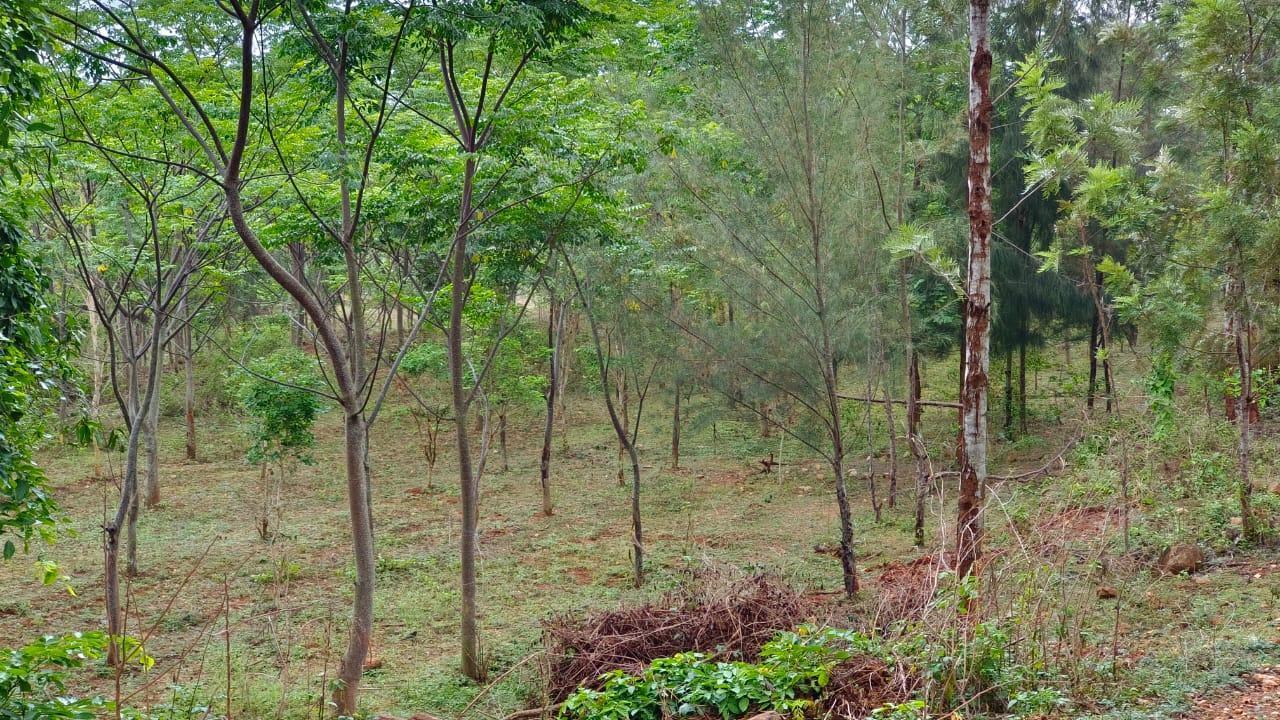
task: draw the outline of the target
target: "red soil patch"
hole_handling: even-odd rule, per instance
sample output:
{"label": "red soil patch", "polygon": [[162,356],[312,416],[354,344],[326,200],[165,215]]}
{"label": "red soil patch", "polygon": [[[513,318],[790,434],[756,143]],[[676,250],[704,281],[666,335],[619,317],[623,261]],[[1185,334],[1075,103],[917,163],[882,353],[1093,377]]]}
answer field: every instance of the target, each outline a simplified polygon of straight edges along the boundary
{"label": "red soil patch", "polygon": [[1194,709],[1185,716],[1190,720],[1267,720],[1280,718],[1280,667],[1260,669],[1244,676],[1245,687],[1218,692],[1194,701]]}

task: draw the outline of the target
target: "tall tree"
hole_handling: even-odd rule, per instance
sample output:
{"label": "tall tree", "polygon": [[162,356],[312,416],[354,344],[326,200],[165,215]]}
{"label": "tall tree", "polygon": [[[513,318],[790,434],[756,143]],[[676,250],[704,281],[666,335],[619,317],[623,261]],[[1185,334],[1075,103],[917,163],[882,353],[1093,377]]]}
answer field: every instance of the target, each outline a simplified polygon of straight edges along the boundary
{"label": "tall tree", "polygon": [[969,0],[970,43],[968,124],[970,153],[968,179],[969,252],[965,287],[965,322],[964,371],[961,404],[963,430],[956,544],[956,571],[962,578],[970,573],[981,552],[982,532],[982,509],[987,479],[988,429],[987,425],[989,354],[991,311],[991,256],[992,214],[990,169],[993,107],[990,88],[993,57],[990,48],[990,0]]}
{"label": "tall tree", "polygon": [[[217,188],[238,239],[262,270],[304,309],[317,338],[331,383],[327,393],[341,408],[344,420],[344,461],[356,578],[350,632],[335,683],[334,700],[340,712],[353,715],[373,624],[374,553],[367,437],[379,406],[370,399],[389,388],[394,362],[380,384],[374,379],[386,356],[370,352],[364,294],[365,273],[374,263],[376,248],[360,242],[365,197],[376,171],[374,152],[394,105],[390,98],[402,95],[418,73],[397,64],[415,7],[293,5],[234,0],[213,8],[136,2],[123,4],[86,0],[47,6],[62,45],[74,53],[60,69],[69,84],[79,79],[81,62],[94,63],[103,92],[149,91],[162,112],[183,128],[195,157],[180,168]],[[261,207],[282,197],[311,220],[311,238],[336,252],[345,311],[335,314],[330,295],[290,270],[267,245],[273,238]],[[328,167],[314,164],[315,138],[332,150]],[[97,100],[91,95],[65,97],[64,105]],[[280,103],[292,104],[289,123],[278,115]],[[169,40],[175,32],[186,38],[181,51]],[[301,131],[291,118],[309,119]],[[127,148],[110,147],[111,153],[128,153]],[[304,150],[299,131],[310,139]],[[235,118],[229,125],[214,117]],[[213,44],[209,32],[223,39]]]}

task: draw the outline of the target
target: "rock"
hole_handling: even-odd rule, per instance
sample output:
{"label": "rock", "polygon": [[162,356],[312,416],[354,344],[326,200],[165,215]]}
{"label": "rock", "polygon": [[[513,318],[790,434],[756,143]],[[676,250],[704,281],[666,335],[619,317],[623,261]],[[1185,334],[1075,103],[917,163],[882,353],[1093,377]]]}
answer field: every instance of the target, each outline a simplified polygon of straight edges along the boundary
{"label": "rock", "polygon": [[769,710],[750,717],[748,720],[785,720],[785,716],[775,711]]}
{"label": "rock", "polygon": [[1205,559],[1203,552],[1194,544],[1183,543],[1170,546],[1158,559],[1156,567],[1162,574],[1170,574],[1193,573],[1201,567]]}
{"label": "rock", "polygon": [[1117,589],[1111,586],[1104,586],[1106,585],[1097,587],[1096,592],[1098,599],[1113,599],[1118,597],[1118,593]]}

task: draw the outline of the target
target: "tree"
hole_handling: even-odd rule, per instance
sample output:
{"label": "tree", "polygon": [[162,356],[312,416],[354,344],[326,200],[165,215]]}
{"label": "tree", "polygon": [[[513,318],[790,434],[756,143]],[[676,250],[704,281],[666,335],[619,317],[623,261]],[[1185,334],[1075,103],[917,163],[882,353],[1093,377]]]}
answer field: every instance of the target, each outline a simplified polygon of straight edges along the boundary
{"label": "tree", "polygon": [[260,482],[255,510],[255,526],[261,541],[273,541],[280,530],[283,519],[283,487],[294,466],[314,462],[310,452],[316,443],[312,428],[316,417],[322,409],[315,389],[316,379],[307,376],[314,371],[314,363],[296,349],[282,349],[237,371],[240,403],[252,419],[247,431],[251,443],[245,460],[260,466]]}
{"label": "tree", "polygon": [[[588,277],[607,277],[619,273],[618,265],[607,262],[611,254],[615,260],[625,257],[623,267],[634,269],[637,258],[636,249],[642,257],[646,248],[625,245],[608,249],[595,259],[602,262],[580,273],[566,253],[565,264],[572,280],[588,324],[592,342],[591,346],[610,423],[620,447],[628,459],[631,478],[630,497],[633,585],[638,588],[644,583],[644,543],[641,501],[642,480],[637,440],[642,423],[645,402],[658,362],[653,358],[643,358],[628,342],[628,334],[634,335],[638,329],[624,316],[630,314],[626,307],[635,300],[603,296],[598,285],[588,284]],[[630,402],[624,400],[627,387],[634,388],[637,394],[633,415]],[[602,333],[606,317],[612,320]],[[602,310],[602,304],[614,312]],[[623,401],[620,406],[615,397]]]}
{"label": "tree", "polygon": [[[115,176],[114,198],[125,221],[116,229],[121,235],[105,241],[89,236],[55,185],[46,185],[45,201],[57,222],[101,326],[106,330],[110,352],[112,388],[127,434],[120,498],[114,515],[104,526],[105,599],[108,633],[114,639],[108,649],[108,662],[119,667],[126,659],[118,642],[123,624],[119,593],[119,553],[123,532],[128,574],[138,573],[136,529],[141,495],[139,484],[139,456],[144,434],[148,437],[150,483],[156,483],[155,421],[164,349],[182,327],[172,321],[180,301],[198,287],[190,278],[203,266],[219,259],[218,242],[205,234],[217,225],[217,218],[206,218],[196,243],[170,243],[167,229],[171,214],[181,217],[180,223],[199,219],[186,203],[192,191],[164,165],[156,177],[148,177],[153,168],[115,164],[106,150],[102,152]],[[126,388],[122,393],[117,374],[118,362],[124,365]],[[94,145],[99,141],[90,133],[87,141]]]}
{"label": "tree", "polygon": [[963,431],[956,545],[956,571],[962,577],[969,575],[981,551],[982,531],[982,507],[987,481],[988,430],[987,426],[991,291],[991,237],[993,221],[990,184],[992,101],[990,91],[992,56],[989,44],[990,0],[969,0],[970,43],[968,124],[970,154],[968,178],[969,255],[965,286],[965,309],[964,379],[961,397]]}
{"label": "tree", "polygon": [[[286,6],[234,0],[215,9],[135,3],[124,8],[96,0],[49,7],[60,42],[74,54],[61,70],[72,79],[83,62],[91,64],[106,86],[146,90],[164,115],[182,126],[194,157],[180,167],[218,189],[235,234],[260,268],[305,311],[323,351],[333,399],[343,411],[346,479],[356,577],[350,634],[337,677],[334,699],[341,713],[353,714],[372,629],[374,557],[366,436],[379,406],[370,397],[389,388],[394,362],[380,385],[373,380],[386,359],[380,351],[370,364],[364,296],[364,273],[374,262],[375,247],[360,243],[365,198],[375,176],[374,152],[397,97],[405,91],[393,81],[411,85],[416,73],[396,65],[415,8]],[[271,239],[270,223],[260,215],[263,203],[283,192],[312,221],[312,240],[335,249],[345,283],[342,294],[351,307],[336,317],[327,295],[288,268],[263,241]],[[307,126],[282,125],[275,100],[306,110]],[[172,32],[189,33],[198,30],[186,45],[205,56],[194,58],[172,48],[165,38]],[[300,134],[331,149],[332,164],[315,166],[313,145],[303,146]],[[309,103],[314,97],[326,98],[327,115]],[[259,39],[280,40],[260,56]],[[230,125],[212,120],[222,113],[236,120]],[[207,44],[205,30],[227,41]],[[261,166],[274,162],[277,172],[260,173]]]}
{"label": "tree", "polygon": [[25,0],[2,0],[0,8],[0,104],[0,535],[3,560],[12,558],[20,545],[25,550],[37,539],[52,540],[59,507],[50,494],[43,471],[34,461],[31,453],[40,435],[40,425],[31,414],[35,401],[56,387],[55,379],[67,369],[66,340],[56,332],[52,309],[46,301],[51,282],[39,259],[30,251],[30,241],[21,225],[28,205],[9,180],[19,172],[18,156],[11,151],[16,134],[27,129],[28,115],[43,89],[43,75],[38,55],[45,43],[47,29],[35,5]]}
{"label": "tree", "polygon": [[59,508],[49,491],[44,473],[31,457],[32,449],[39,436],[39,427],[28,415],[38,397],[52,388],[64,357],[60,339],[52,330],[52,313],[44,298],[49,289],[49,278],[26,249],[28,241],[20,228],[0,214],[0,385],[0,535],[3,559],[11,559],[19,546],[26,550],[34,540],[52,540]]}
{"label": "tree", "polygon": [[[881,48],[861,31],[857,18],[828,2],[797,3],[778,11],[769,3],[726,3],[705,11],[703,21],[716,52],[713,100],[720,119],[693,126],[681,139],[667,168],[681,192],[656,205],[656,214],[676,218],[670,261],[689,265],[704,307],[720,311],[672,318],[700,350],[708,350],[718,366],[709,375],[710,386],[730,401],[800,441],[828,464],[839,514],[842,585],[849,596],[857,592],[853,518],[846,487],[850,446],[841,392],[843,378],[873,347],[871,319],[883,299],[875,293],[890,260],[881,248],[883,237],[874,167],[889,160],[888,109],[867,80],[886,59]],[[797,424],[769,411],[769,404],[792,404],[804,419]]]}

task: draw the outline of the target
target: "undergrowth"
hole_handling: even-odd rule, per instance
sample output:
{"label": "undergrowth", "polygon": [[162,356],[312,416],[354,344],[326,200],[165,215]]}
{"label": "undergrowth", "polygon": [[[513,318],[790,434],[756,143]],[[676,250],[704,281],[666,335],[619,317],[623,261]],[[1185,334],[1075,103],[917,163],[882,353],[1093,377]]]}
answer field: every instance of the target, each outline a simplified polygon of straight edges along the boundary
{"label": "undergrowth", "polygon": [[749,711],[771,711],[798,717],[814,705],[818,696],[831,680],[833,668],[857,654],[873,654],[883,651],[875,641],[855,631],[831,629],[816,630],[805,625],[794,632],[782,632],[761,648],[759,663],[715,661],[708,653],[687,652],[656,660],[639,676],[619,671],[608,673],[601,690],[583,688],[565,700],[559,717],[580,720],[655,720],[675,716],[699,716],[714,714],[728,720],[747,715]]}

